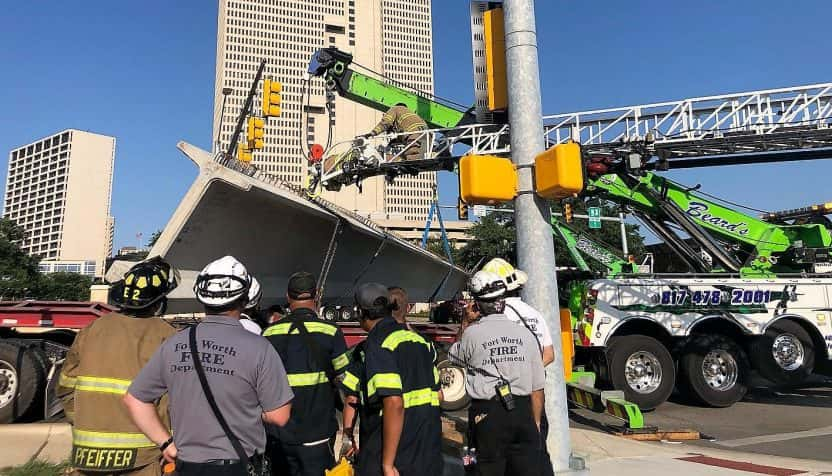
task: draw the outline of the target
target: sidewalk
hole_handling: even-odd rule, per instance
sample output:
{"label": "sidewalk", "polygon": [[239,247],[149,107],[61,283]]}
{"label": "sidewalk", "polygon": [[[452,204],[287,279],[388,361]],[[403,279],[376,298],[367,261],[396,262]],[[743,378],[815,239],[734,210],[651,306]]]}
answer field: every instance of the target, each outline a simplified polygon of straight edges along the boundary
{"label": "sidewalk", "polygon": [[[573,451],[576,456],[583,457],[592,475],[628,476],[675,475],[693,476],[706,475],[722,476],[759,474],[777,476],[790,476],[832,473],[832,462],[797,459],[700,447],[687,444],[647,443],[628,440],[615,436],[588,430],[572,428],[571,433]],[[34,457],[54,463],[62,462],[68,458],[71,450],[71,427],[65,423],[42,423],[38,424],[0,425],[0,467],[16,466],[25,463]],[[455,457],[446,457],[446,476],[462,475],[462,469]]]}
{"label": "sidewalk", "polygon": [[726,476],[759,474],[778,476],[790,476],[832,473],[832,462],[798,459],[701,447],[688,444],[650,443],[627,440],[616,436],[583,429],[571,429],[571,435],[574,454],[585,458],[588,467],[593,475],[647,476],[654,475],[683,475],[687,476],[710,475]]}

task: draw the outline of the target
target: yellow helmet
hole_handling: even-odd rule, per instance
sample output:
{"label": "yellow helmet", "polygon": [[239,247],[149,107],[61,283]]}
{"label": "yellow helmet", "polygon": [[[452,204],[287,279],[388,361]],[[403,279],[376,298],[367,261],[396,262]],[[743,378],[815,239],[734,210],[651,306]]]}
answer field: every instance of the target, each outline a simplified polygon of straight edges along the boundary
{"label": "yellow helmet", "polygon": [[492,258],[481,270],[493,273],[500,277],[505,283],[507,291],[513,291],[518,289],[524,285],[527,282],[528,278],[525,272],[516,269],[508,262],[501,258]]}

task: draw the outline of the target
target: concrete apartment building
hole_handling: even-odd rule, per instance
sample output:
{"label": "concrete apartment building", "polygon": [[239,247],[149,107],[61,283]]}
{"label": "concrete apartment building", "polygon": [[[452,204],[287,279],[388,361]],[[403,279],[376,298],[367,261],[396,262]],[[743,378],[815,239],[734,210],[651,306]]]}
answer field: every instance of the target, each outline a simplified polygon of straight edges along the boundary
{"label": "concrete apartment building", "polygon": [[[329,130],[323,81],[319,78],[311,79],[309,106],[302,112],[304,76],[313,51],[331,46],[353,53],[356,63],[422,91],[433,93],[433,74],[431,0],[219,0],[213,139],[226,151],[238,116],[261,59],[267,59],[265,75],[283,83],[282,116],[269,119],[265,131],[265,149],[253,153],[253,163],[263,171],[298,185],[306,185],[307,163],[303,152],[307,143],[326,144]],[[387,220],[425,220],[430,204],[435,173],[424,173],[417,177],[400,177],[390,186],[381,177],[365,181],[360,195],[356,187],[346,187],[338,193],[328,192],[323,196],[343,207],[383,223]],[[332,143],[344,141],[371,130],[382,115],[366,107],[339,97],[335,100]],[[232,88],[223,112],[222,88]],[[254,111],[259,114],[259,100]]]}
{"label": "concrete apartment building", "polygon": [[10,151],[4,202],[3,216],[14,221],[26,230],[27,236],[21,246],[28,254],[41,256],[43,272],[68,271],[103,277],[106,258],[110,256],[112,250],[114,221],[110,213],[115,144],[113,137],[72,129],[68,129]]}

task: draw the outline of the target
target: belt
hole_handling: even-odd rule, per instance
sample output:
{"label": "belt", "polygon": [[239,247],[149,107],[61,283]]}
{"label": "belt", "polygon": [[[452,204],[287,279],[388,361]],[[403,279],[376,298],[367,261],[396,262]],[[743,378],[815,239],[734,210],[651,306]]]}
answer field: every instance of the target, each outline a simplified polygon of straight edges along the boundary
{"label": "belt", "polygon": [[[482,403],[480,404],[496,402],[500,403],[500,399],[496,396],[489,399],[472,399],[471,401],[474,403]],[[530,395],[522,395],[512,394],[513,399],[518,400],[530,400]]]}
{"label": "belt", "polygon": [[[215,460],[210,460],[203,462],[190,462],[182,460],[177,460],[177,467],[184,466],[182,467],[195,466],[219,466],[240,465],[240,459],[217,459]],[[249,461],[255,464],[261,464],[264,455],[259,454],[255,454],[249,458]]]}

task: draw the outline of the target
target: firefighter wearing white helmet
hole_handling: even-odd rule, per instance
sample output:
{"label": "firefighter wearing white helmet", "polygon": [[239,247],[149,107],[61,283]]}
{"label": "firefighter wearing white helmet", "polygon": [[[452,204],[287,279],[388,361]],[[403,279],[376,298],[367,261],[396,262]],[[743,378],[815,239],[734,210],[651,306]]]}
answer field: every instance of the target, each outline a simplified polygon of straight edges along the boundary
{"label": "firefighter wearing white helmet", "polygon": [[469,424],[473,425],[468,446],[477,450],[477,473],[486,476],[499,476],[519,474],[540,474],[542,461],[540,457],[541,436],[540,425],[543,412],[543,391],[545,377],[537,343],[526,329],[509,320],[504,313],[507,287],[502,277],[489,271],[478,271],[470,280],[469,289],[475,301],[476,312],[468,312],[463,322],[461,336],[448,352],[451,360],[467,369],[466,390],[472,399],[468,417]]}
{"label": "firefighter wearing white helmet", "polygon": [[[208,264],[197,277],[194,288],[197,299],[204,305],[206,316],[201,322],[170,337],[159,349],[131,384],[124,399],[135,424],[151,442],[160,446],[167,461],[176,463],[176,473],[181,476],[207,474],[266,474],[270,471],[265,457],[266,435],[262,421],[281,426],[286,424],[290,416],[293,394],[279,356],[267,340],[244,329],[239,320],[249,299],[252,280],[244,265],[229,255]],[[164,394],[169,395],[173,435],[161,424],[152,404]]]}
{"label": "firefighter wearing white helmet", "polygon": [[505,312],[509,319],[525,326],[536,337],[540,350],[544,367],[549,365],[554,359],[554,352],[552,338],[548,325],[540,312],[523,301],[519,294],[522,287],[528,280],[526,273],[513,267],[509,262],[500,258],[493,258],[483,267],[483,271],[491,272],[499,276],[503,281],[506,287]]}

